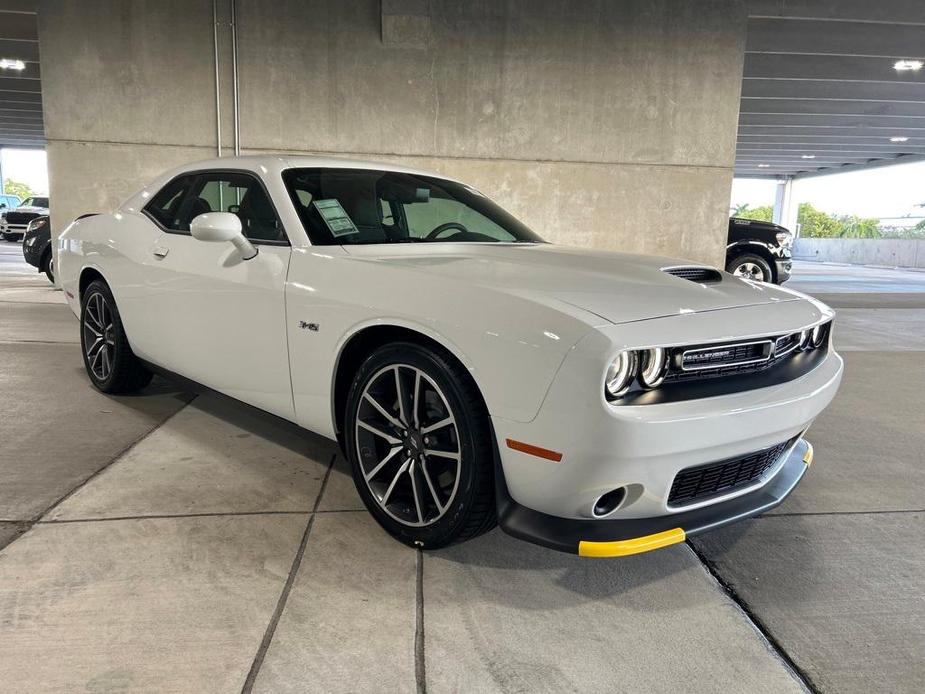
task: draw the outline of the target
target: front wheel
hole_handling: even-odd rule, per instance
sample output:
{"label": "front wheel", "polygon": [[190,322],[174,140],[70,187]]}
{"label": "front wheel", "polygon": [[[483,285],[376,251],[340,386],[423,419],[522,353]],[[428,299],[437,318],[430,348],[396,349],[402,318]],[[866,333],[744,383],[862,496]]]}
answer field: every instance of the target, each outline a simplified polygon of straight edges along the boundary
{"label": "front wheel", "polygon": [[44,254],[40,267],[40,271],[44,273],[49,281],[54,284],[53,257],[50,250]]}
{"label": "front wheel", "polygon": [[750,253],[746,253],[736,257],[727,264],[727,271],[736,276],[755,281],[766,282],[773,282],[774,278],[772,269],[766,260],[760,256]]}
{"label": "front wheel", "polygon": [[152,378],[152,374],[133,353],[127,339],[113,295],[105,282],[96,279],[83,292],[81,298],[81,344],[86,371],[93,385],[102,392],[113,394],[134,392],[146,386]]}
{"label": "front wheel", "polygon": [[357,490],[372,515],[388,533],[405,544],[425,548],[435,548],[463,541],[489,530],[495,523],[494,485],[491,434],[487,411],[469,375],[449,356],[413,343],[393,343],[378,349],[365,361],[355,377],[349,393],[345,421],[346,446]]}

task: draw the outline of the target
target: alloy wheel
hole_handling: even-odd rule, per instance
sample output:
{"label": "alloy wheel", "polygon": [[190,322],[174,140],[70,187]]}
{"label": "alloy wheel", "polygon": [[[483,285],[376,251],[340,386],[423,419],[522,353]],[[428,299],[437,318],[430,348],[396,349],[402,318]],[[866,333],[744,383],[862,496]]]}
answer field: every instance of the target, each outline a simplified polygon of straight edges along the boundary
{"label": "alloy wheel", "polygon": [[88,297],[84,312],[83,327],[85,351],[88,366],[95,377],[101,381],[106,381],[111,375],[115,348],[113,312],[106,299],[101,292],[96,292]]}
{"label": "alloy wheel", "polygon": [[765,281],[764,271],[760,266],[755,263],[749,262],[745,262],[736,267],[733,275],[755,281]]}
{"label": "alloy wheel", "polygon": [[361,396],[355,422],[355,438],[362,475],[372,496],[384,512],[402,524],[415,527],[429,526],[443,517],[457,493],[462,455],[456,417],[439,385],[421,369],[405,364],[392,364],[377,371],[366,384]]}

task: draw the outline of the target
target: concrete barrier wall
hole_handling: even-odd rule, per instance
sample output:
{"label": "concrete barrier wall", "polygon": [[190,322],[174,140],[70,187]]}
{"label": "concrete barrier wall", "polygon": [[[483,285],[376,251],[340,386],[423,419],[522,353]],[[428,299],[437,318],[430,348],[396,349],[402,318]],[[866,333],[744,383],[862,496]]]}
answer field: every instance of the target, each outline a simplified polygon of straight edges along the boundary
{"label": "concrete barrier wall", "polygon": [[925,239],[833,239],[799,238],[794,247],[794,258],[801,259],[867,265],[896,267],[925,268]]}

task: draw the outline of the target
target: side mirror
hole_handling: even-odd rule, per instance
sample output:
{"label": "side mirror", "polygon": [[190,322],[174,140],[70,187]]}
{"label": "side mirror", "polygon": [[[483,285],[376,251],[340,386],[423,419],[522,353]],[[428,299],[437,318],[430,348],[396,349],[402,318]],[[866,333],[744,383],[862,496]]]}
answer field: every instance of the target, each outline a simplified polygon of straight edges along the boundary
{"label": "side mirror", "polygon": [[191,235],[198,240],[208,242],[230,242],[237,248],[244,260],[249,260],[257,255],[257,248],[243,235],[240,219],[234,214],[226,212],[211,212],[198,215],[191,221],[190,226]]}

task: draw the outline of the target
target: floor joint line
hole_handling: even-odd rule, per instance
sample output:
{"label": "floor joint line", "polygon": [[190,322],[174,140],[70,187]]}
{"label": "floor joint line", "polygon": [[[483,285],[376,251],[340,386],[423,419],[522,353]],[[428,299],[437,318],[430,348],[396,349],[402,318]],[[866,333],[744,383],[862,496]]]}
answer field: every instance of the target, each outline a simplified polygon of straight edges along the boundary
{"label": "floor joint line", "polygon": [[705,570],[715,581],[725,595],[739,610],[765,643],[770,652],[775,656],[794,679],[808,692],[812,694],[820,694],[820,690],[805,671],[797,665],[783,646],[773,635],[764,623],[748,606],[732,587],[721,575],[715,565],[706,558],[689,539],[685,542]]}
{"label": "floor joint line", "polygon": [[216,512],[188,513],[174,514],[147,514],[120,516],[93,518],[59,519],[39,520],[34,524],[45,525],[80,523],[112,522],[116,521],[174,519],[224,517],[252,516],[287,515],[307,515],[312,512],[308,510],[278,511],[266,510],[268,511]]}
{"label": "floor joint line", "polygon": [[320,489],[307,523],[287,578],[270,621],[266,629],[242,688],[242,694],[247,694],[251,693],[285,607],[303,559],[304,555],[322,497],[324,493],[337,456],[336,452],[331,457]]}
{"label": "floor joint line", "polygon": [[181,412],[195,399],[196,395],[192,395],[179,409],[143,433],[120,450],[103,465],[44,509],[23,522],[24,529],[0,547],[2,549],[21,537],[29,530],[40,522],[42,518],[66,501],[118,461],[136,446],[149,436],[162,427],[180,412]]}
{"label": "floor joint line", "polygon": [[425,636],[424,613],[423,577],[423,551],[419,548],[416,553],[416,586],[415,609],[415,633],[414,652],[416,689],[418,694],[426,694],[427,689],[426,683]]}

